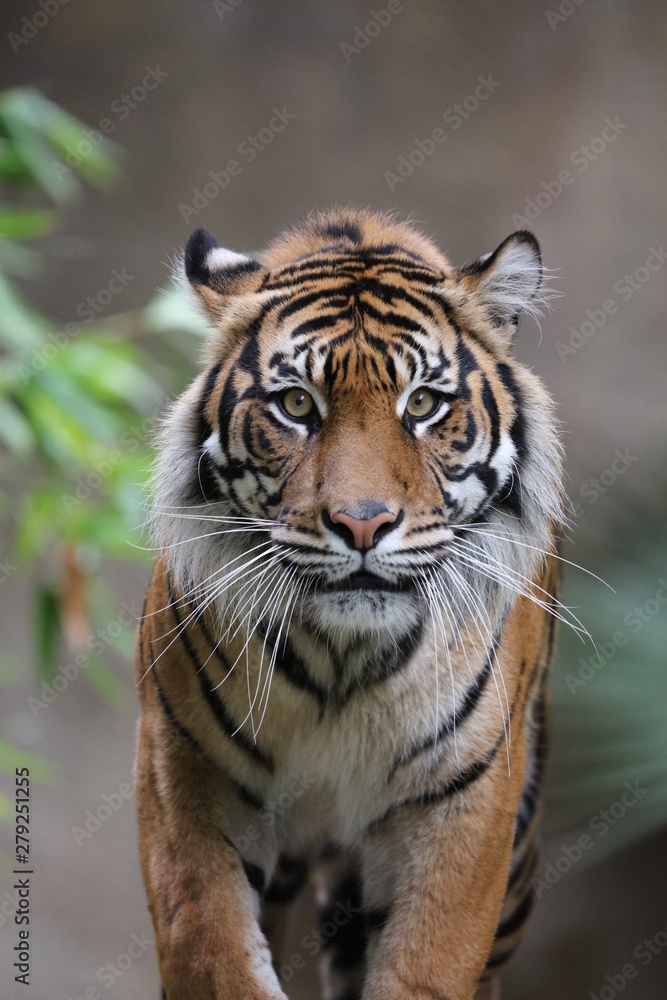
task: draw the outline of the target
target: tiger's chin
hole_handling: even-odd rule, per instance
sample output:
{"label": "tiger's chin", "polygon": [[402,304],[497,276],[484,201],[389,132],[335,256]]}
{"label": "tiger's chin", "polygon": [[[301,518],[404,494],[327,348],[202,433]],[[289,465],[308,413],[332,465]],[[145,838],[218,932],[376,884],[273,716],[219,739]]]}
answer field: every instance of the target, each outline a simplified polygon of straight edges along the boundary
{"label": "tiger's chin", "polygon": [[396,638],[413,631],[423,617],[424,609],[418,596],[410,590],[394,590],[357,588],[325,591],[309,595],[304,599],[301,619],[305,625],[312,627],[314,632],[338,636],[380,635]]}

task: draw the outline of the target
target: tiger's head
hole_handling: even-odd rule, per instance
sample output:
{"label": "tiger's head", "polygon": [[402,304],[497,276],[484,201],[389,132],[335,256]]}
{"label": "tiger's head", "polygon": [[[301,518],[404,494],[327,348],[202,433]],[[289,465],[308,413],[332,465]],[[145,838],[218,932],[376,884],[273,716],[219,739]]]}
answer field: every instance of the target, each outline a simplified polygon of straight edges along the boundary
{"label": "tiger's head", "polygon": [[184,271],[217,331],[209,346],[208,367],[171,409],[163,429],[155,484],[154,531],[180,587],[215,605],[223,618],[278,621],[294,614],[327,634],[404,633],[429,612],[445,631],[482,612],[493,624],[530,585],[562,519],[561,452],[553,404],[540,380],[512,357],[511,346],[521,312],[538,313],[542,268],[538,243],[529,231],[514,232],[493,252],[457,271],[427,237],[388,216],[358,210],[338,210],[314,217],[277,238],[258,260],[221,248],[205,229],[194,232],[184,254]]}

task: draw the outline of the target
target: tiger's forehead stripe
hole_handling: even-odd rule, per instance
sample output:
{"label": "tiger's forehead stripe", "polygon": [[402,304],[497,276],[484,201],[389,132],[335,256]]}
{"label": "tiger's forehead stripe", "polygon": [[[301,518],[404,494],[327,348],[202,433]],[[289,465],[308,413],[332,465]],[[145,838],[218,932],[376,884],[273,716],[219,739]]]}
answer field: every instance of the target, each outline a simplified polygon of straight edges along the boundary
{"label": "tiger's forehead stripe", "polygon": [[427,283],[433,283],[444,280],[445,272],[431,268],[426,261],[397,246],[364,248],[360,250],[352,251],[335,246],[329,246],[316,251],[302,259],[275,269],[272,278],[267,284],[266,288],[281,287],[284,282],[294,283],[300,279],[319,278],[321,270],[325,272],[333,267],[351,270],[381,268],[403,275],[408,279],[420,278]]}

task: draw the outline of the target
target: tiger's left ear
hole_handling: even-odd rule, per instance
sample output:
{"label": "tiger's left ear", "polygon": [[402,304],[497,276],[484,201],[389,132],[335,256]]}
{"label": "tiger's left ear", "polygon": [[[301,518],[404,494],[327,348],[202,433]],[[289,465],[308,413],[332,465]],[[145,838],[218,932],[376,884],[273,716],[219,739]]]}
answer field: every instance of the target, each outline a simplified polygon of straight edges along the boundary
{"label": "tiger's left ear", "polygon": [[462,268],[460,273],[468,290],[473,293],[500,334],[509,342],[517,328],[521,312],[527,312],[536,317],[542,314],[538,302],[533,301],[542,283],[543,269],[539,245],[533,234],[526,230],[519,230],[505,239],[495,251]]}
{"label": "tiger's left ear", "polygon": [[215,320],[221,319],[233,299],[251,295],[259,290],[268,271],[257,262],[248,256],[222,248],[208,231],[202,228],[196,230],[189,239],[184,253],[184,265],[186,277],[203,302],[209,315]]}

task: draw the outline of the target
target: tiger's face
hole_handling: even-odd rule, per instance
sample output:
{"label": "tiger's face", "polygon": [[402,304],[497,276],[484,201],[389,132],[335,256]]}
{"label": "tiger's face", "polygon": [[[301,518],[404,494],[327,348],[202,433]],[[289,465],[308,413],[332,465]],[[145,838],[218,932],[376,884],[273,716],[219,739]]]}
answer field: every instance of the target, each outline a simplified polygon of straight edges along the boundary
{"label": "tiger's face", "polygon": [[[324,632],[405,632],[446,596],[453,622],[498,598],[505,573],[531,575],[536,556],[527,547],[546,548],[551,520],[558,517],[560,456],[550,400],[538,380],[510,357],[509,348],[520,308],[528,308],[542,278],[539,251],[531,234],[517,233],[486,258],[457,273],[433,245],[407,227],[368,213],[336,213],[313,221],[276,241],[259,263],[220,248],[204,230],[193,234],[186,253],[186,273],[219,329],[208,370],[175,409],[163,440],[163,495],[173,505],[193,509],[180,526],[176,559],[193,563],[180,574],[192,586],[217,573],[216,562],[237,566],[222,603],[239,599],[247,613],[280,615],[291,597],[303,616]],[[514,538],[512,558],[501,574],[497,551]],[[247,592],[248,578],[256,582],[255,609]],[[257,577],[241,572],[245,561],[257,567]],[[179,521],[167,519],[171,544]],[[489,526],[507,537],[493,540]],[[212,529],[216,517],[222,518],[218,535]],[[189,536],[196,551],[181,544]]]}

